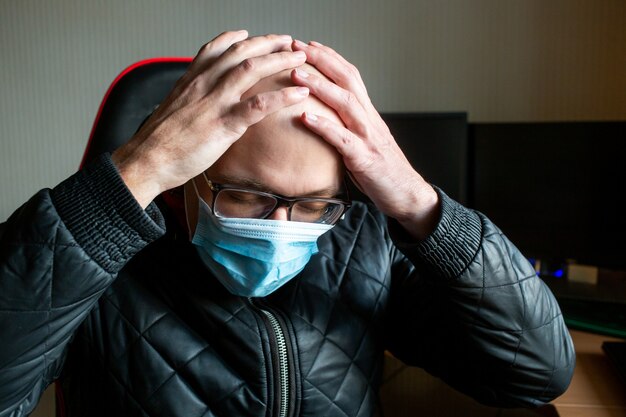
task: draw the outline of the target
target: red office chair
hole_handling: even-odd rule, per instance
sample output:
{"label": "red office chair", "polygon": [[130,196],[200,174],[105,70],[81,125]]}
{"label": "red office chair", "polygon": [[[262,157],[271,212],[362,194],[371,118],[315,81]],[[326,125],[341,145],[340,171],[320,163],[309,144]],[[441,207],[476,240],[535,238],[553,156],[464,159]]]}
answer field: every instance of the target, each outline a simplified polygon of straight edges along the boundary
{"label": "red office chair", "polygon": [[187,68],[192,59],[188,57],[167,57],[149,59],[138,62],[128,67],[117,76],[108,89],[102,101],[95,119],[86,149],[81,162],[81,167],[97,156],[105,152],[111,152],[131,138],[142,122],[167,95],[174,85]]}
{"label": "red office chair", "polygon": [[[113,81],[104,96],[94,121],[87,145],[80,165],[80,169],[99,155],[106,152],[112,152],[131,138],[141,124],[165,98],[179,78],[183,75],[192,59],[191,57],[165,57],[148,59],[138,62],[126,68]],[[58,381],[55,385],[56,397],[56,415],[62,417],[66,416],[63,394]],[[164,195],[164,200],[176,212],[182,210],[182,201],[175,197]]]}

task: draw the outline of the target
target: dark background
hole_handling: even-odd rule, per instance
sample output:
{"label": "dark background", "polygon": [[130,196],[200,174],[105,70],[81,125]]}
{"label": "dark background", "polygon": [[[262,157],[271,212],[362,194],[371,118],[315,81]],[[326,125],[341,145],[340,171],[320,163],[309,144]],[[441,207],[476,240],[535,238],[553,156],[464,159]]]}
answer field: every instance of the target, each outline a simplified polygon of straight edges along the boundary
{"label": "dark background", "polygon": [[[495,222],[526,256],[560,262],[570,261],[626,271],[626,122],[467,123],[466,113],[408,113],[382,115],[396,139],[412,164],[428,181],[439,186],[451,197],[484,213]],[[355,199],[362,199],[362,195],[352,188]]]}

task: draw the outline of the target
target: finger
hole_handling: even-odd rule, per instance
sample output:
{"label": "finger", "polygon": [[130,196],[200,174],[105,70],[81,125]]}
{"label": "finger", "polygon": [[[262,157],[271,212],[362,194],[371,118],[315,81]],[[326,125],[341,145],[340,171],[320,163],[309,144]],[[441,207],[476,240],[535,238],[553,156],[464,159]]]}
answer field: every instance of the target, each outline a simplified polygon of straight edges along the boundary
{"label": "finger", "polygon": [[292,41],[291,35],[277,35],[271,34],[269,35],[259,36],[250,38],[234,43],[221,55],[212,68],[213,74],[218,77],[222,75],[227,71],[239,64],[246,59],[265,55],[280,51],[289,46]]}
{"label": "finger", "polygon": [[354,92],[364,101],[367,97],[367,92],[357,68],[341,57],[341,60],[336,52],[333,54],[326,51],[322,48],[314,45],[308,45],[296,40],[292,44],[293,50],[300,50],[305,52],[307,56],[307,61],[313,65],[321,72],[341,87]]}
{"label": "finger", "polygon": [[359,134],[367,134],[364,122],[369,120],[368,114],[363,107],[354,93],[344,89],[322,77],[309,73],[300,68],[292,71],[291,77],[295,84],[310,88],[311,93],[336,111],[346,125],[348,129]]}
{"label": "finger", "polygon": [[309,44],[320,49],[324,51],[329,55],[333,57],[351,71],[353,72],[353,74],[358,80],[363,90],[366,94],[366,87],[359,72],[357,67],[352,64],[341,55],[332,48],[322,44],[316,41],[310,41]]}
{"label": "finger", "polygon": [[[355,160],[357,155],[364,143],[348,129],[324,117],[307,112],[302,114],[301,119],[305,126],[320,136],[337,149],[338,152],[343,156],[345,161]],[[346,163],[348,169],[352,168]]]}
{"label": "finger", "polygon": [[305,87],[287,87],[282,89],[268,92],[260,93],[238,103],[232,109],[229,116],[224,120],[226,127],[240,135],[250,126],[260,121],[267,116],[281,109],[292,105],[302,101],[309,95],[309,90]]}
{"label": "finger", "polygon": [[331,48],[314,41],[307,45],[299,41],[294,41],[293,50],[303,50],[307,55],[307,61],[312,64],[326,76],[332,80],[338,85],[354,93],[360,102],[366,109],[375,110],[359,72],[357,68],[336,52]]}
{"label": "finger", "polygon": [[248,38],[248,30],[238,30],[236,31],[222,32],[201,47],[191,65],[200,65],[204,62],[212,58],[215,58],[221,55],[233,44]]}
{"label": "finger", "polygon": [[350,65],[352,64],[348,61],[342,56],[332,48],[322,44],[316,41],[310,41],[309,44],[315,47],[317,47],[323,50],[337,59],[346,65]]}
{"label": "finger", "polygon": [[273,74],[302,65],[306,61],[306,56],[302,51],[294,52],[278,52],[263,56],[245,59],[224,77],[219,88],[220,94],[235,95],[239,97],[262,79]]}
{"label": "finger", "polygon": [[246,39],[249,33],[245,30],[233,31],[224,32],[202,46],[190,64],[186,72],[178,79],[175,87],[181,88],[205,69],[229,47],[234,43]]}
{"label": "finger", "polygon": [[191,93],[192,97],[199,97],[211,92],[217,84],[221,82],[224,75],[230,70],[246,59],[273,53],[281,50],[290,45],[291,37],[287,35],[266,35],[247,39],[237,42],[232,43],[220,56],[212,60],[206,65],[200,69],[200,73],[190,75],[189,79],[181,81],[185,86],[186,82],[195,83],[195,87]]}
{"label": "finger", "polygon": [[224,32],[214,38],[201,47],[197,55],[201,58],[207,58],[216,57],[222,54],[233,44],[244,40],[248,38],[248,30],[238,30],[236,31],[230,31]]}
{"label": "finger", "polygon": [[248,37],[248,30],[238,30],[236,31],[223,32],[203,45],[195,56],[183,78],[191,78],[195,75],[201,72],[217,58],[225,52],[230,46],[236,42],[240,42]]}

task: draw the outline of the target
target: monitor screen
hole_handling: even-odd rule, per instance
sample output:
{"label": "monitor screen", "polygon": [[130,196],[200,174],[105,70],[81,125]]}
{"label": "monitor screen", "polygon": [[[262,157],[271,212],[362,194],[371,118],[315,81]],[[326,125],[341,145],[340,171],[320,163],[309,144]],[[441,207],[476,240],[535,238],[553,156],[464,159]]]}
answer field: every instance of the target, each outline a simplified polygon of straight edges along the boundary
{"label": "monitor screen", "polygon": [[472,126],[471,140],[473,152],[473,177],[471,183],[471,204],[490,217],[527,256],[543,259],[560,260],[572,259],[580,263],[613,269],[626,269],[626,140],[626,122],[572,122],[568,123],[523,123],[477,124]]}

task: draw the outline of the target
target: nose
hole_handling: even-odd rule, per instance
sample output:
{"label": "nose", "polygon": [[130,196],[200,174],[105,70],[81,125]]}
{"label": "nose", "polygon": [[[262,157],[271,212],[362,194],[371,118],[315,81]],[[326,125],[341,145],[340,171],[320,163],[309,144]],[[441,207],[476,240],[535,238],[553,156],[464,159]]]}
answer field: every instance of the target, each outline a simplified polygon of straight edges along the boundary
{"label": "nose", "polygon": [[277,220],[282,220],[287,221],[288,219],[288,207],[278,207],[268,218],[268,219]]}

